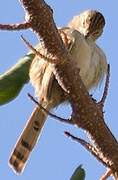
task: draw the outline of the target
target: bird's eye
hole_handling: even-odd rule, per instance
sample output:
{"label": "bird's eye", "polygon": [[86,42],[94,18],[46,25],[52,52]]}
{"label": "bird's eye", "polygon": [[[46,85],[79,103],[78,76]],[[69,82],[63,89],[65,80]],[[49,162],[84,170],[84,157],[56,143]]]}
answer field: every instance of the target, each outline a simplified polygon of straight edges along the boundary
{"label": "bird's eye", "polygon": [[101,32],[97,30],[98,31],[93,32],[94,35],[97,35]]}
{"label": "bird's eye", "polygon": [[97,30],[93,32],[92,35],[94,38],[95,36],[95,40],[97,38],[102,34],[103,30]]}

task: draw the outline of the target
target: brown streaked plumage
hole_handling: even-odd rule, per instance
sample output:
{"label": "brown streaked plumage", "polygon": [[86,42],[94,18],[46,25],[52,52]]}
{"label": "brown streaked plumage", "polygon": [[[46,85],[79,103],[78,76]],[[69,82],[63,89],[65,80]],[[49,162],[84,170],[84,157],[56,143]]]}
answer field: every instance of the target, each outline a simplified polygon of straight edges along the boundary
{"label": "brown streaked plumage", "polygon": [[72,20],[69,22],[68,27],[73,28],[77,30],[83,34],[86,38],[90,37],[94,40],[95,40],[102,34],[104,26],[105,26],[105,21],[104,17],[99,11],[93,10],[88,10],[82,13],[78,16],[74,16]]}
{"label": "brown streaked plumage", "polygon": [[[106,58],[102,50],[96,45],[95,41],[102,33],[105,22],[103,15],[97,11],[88,10],[78,16],[74,17],[72,21],[67,25],[69,26],[61,29],[67,36],[65,44],[69,50],[69,51],[73,58],[74,62],[80,69],[80,75],[88,91],[92,88],[97,86],[106,73],[107,69],[107,65]],[[35,89],[36,94],[42,106],[49,110],[67,100],[62,90],[55,79],[52,71],[51,64],[47,62],[43,59],[38,58],[40,57],[35,57],[33,61],[31,66],[29,76],[30,74],[30,80]],[[31,152],[33,149],[36,143],[40,133],[46,120],[47,116],[40,108],[36,107],[31,116],[29,120],[15,147],[11,155],[9,162],[13,169],[18,173],[22,172]],[[46,50],[44,49],[43,45],[39,44],[38,50],[44,55],[48,55]]]}

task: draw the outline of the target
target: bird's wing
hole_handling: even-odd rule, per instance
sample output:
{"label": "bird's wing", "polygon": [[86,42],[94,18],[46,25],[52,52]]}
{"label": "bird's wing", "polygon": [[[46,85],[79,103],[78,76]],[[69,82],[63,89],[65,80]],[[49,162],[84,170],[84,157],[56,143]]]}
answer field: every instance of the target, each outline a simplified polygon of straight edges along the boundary
{"label": "bird's wing", "polygon": [[[99,86],[97,85],[101,85],[101,82],[102,84],[104,78],[107,73],[107,66],[108,66],[106,57],[104,53],[101,48],[97,45],[95,45],[95,46],[92,59],[91,64],[91,70],[92,69],[94,70],[94,77],[92,81],[93,87],[95,87],[95,88]],[[93,68],[92,68],[93,66],[95,67]]]}
{"label": "bird's wing", "polygon": [[[51,93],[53,93],[52,89],[54,81],[54,75],[51,67],[51,63],[50,66],[48,63],[48,67],[47,67],[43,76],[44,81],[42,81],[43,87],[43,88],[41,92],[42,92],[42,95],[45,95],[46,99],[48,99],[49,100],[51,96]],[[70,28],[66,27],[62,28],[59,30],[59,32],[63,41],[65,45],[69,51],[71,50],[75,41],[74,37],[70,35],[72,34],[68,33],[69,30],[70,32]]]}

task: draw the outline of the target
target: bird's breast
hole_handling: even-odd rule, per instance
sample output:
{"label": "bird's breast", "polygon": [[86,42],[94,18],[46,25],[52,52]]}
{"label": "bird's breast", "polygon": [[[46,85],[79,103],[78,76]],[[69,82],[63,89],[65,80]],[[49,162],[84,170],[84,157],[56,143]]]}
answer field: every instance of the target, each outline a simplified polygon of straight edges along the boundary
{"label": "bird's breast", "polygon": [[[89,84],[94,75],[93,73],[93,69],[95,68],[93,59],[94,49],[94,44],[88,43],[83,36],[79,33],[77,35],[76,33],[75,39],[75,43],[73,45],[72,49],[70,51],[71,54],[74,62],[79,69],[80,67],[80,75],[86,87],[88,87]],[[93,66],[92,64],[93,62]]]}

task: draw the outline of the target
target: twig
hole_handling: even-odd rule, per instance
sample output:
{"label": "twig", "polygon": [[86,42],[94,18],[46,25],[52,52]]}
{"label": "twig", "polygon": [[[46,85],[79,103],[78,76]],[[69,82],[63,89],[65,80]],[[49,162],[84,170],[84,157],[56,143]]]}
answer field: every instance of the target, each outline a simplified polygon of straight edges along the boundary
{"label": "twig", "polygon": [[42,106],[39,102],[35,100],[33,96],[29,93],[28,94],[28,95],[33,102],[39,106],[39,108],[40,108],[47,114],[59,121],[65,123],[73,125],[74,124],[72,120],[68,119],[65,119],[58,116],[52,113],[51,113]]}
{"label": "twig", "polygon": [[12,24],[0,24],[0,30],[5,30],[12,31],[16,30],[14,31],[18,30],[16,31],[21,30],[25,30],[31,27],[31,24],[28,22],[22,22],[24,23]]}
{"label": "twig", "polygon": [[28,48],[30,48],[34,53],[35,54],[44,60],[48,61],[50,63],[58,63],[60,62],[56,59],[52,58],[53,59],[46,57],[46,56],[42,54],[33,47],[29,42],[29,41],[26,40],[23,36],[24,35],[21,35],[21,39],[24,41]]}
{"label": "twig", "polygon": [[104,173],[106,174],[102,175],[103,176],[99,179],[102,180],[107,180],[108,177],[112,175],[112,171],[109,169]]}
{"label": "twig", "polygon": [[109,83],[110,73],[110,65],[108,64],[107,70],[107,74],[105,84],[103,95],[101,99],[98,103],[99,106],[103,108],[106,98],[108,94]]}
{"label": "twig", "polygon": [[95,147],[89,143],[84,140],[73,135],[69,132],[67,131],[64,132],[66,136],[71,137],[73,140],[78,142],[79,143],[88,151],[97,159],[101,162],[106,166],[108,166],[108,165],[104,160],[103,162],[103,158],[102,158],[100,153],[99,155],[99,151],[95,148],[97,147]]}

